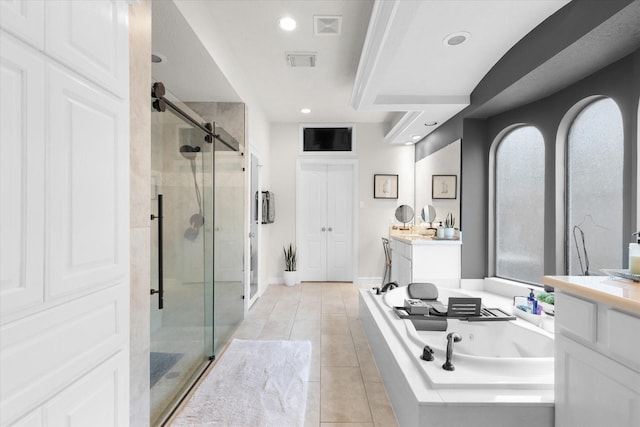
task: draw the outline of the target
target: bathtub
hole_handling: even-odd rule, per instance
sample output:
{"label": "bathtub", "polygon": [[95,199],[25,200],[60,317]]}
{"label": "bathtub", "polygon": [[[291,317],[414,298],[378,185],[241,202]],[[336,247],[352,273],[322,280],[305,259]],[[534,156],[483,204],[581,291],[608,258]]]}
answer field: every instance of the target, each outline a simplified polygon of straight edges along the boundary
{"label": "bathtub", "polygon": [[[473,322],[448,318],[447,331],[417,331],[410,320],[399,318],[393,310],[393,306],[403,306],[407,294],[407,287],[399,287],[380,296],[369,290],[360,290],[360,317],[386,388],[401,426],[455,426],[459,425],[488,426],[554,426],[554,335],[522,320]],[[454,371],[446,371],[442,367],[446,357],[446,335],[450,332],[458,332],[463,340],[454,344],[453,357]],[[439,300],[446,304],[449,297],[480,296],[476,294],[470,295],[463,290],[443,288],[439,290]],[[420,358],[425,344],[433,349],[435,360],[428,363]]]}

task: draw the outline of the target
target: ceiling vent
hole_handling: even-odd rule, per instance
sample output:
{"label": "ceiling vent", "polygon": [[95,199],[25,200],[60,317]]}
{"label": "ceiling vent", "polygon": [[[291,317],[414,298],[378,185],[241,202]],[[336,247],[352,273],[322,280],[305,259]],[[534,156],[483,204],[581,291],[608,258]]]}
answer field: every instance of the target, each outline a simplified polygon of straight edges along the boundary
{"label": "ceiling vent", "polygon": [[286,52],[286,56],[287,62],[291,67],[316,67],[316,54],[313,52]]}
{"label": "ceiling vent", "polygon": [[342,28],[342,16],[314,16],[314,35],[340,35]]}

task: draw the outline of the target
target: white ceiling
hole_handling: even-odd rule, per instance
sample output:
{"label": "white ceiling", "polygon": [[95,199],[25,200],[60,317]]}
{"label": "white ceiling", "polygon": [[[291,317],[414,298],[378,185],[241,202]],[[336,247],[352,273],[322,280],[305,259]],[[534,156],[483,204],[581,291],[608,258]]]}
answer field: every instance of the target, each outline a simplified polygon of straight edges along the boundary
{"label": "white ceiling", "polygon": [[[166,56],[168,63],[154,66],[154,78],[166,73],[168,89],[186,101],[218,101],[237,100],[237,96],[200,42],[215,37],[223,40],[233,54],[233,59],[269,120],[273,122],[389,122],[389,142],[403,143],[413,135],[423,136],[438,126],[424,127],[426,121],[444,122],[467,106],[472,90],[497,61],[518,41],[538,24],[565,4],[568,0],[487,1],[483,0],[386,0],[375,2],[371,0],[189,0],[190,7],[197,7],[203,16],[207,16],[212,24],[195,35],[171,1],[154,1],[153,50]],[[313,35],[314,15],[337,15],[343,18],[341,35]],[[317,66],[313,68],[292,68],[287,65],[286,56],[287,51],[317,53]],[[472,35],[466,44],[454,47],[443,45],[444,36],[457,31],[466,31]],[[281,16],[292,16],[299,24],[295,31],[287,34],[278,28],[277,21]],[[302,107],[309,107],[313,112],[307,116],[300,113]],[[411,112],[405,115],[390,112]]]}
{"label": "white ceiling", "polygon": [[152,69],[153,78],[157,81],[162,81],[170,92],[183,101],[204,102],[240,102],[241,100],[213,59],[209,55],[197,36],[172,1],[162,0],[157,0],[152,2],[152,52],[164,58],[162,63],[154,63]]}

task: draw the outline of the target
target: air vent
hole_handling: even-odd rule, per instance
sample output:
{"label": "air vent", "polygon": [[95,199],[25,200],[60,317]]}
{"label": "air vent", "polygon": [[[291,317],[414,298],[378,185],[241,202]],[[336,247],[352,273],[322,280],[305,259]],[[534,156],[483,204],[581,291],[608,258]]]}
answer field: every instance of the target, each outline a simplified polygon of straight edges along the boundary
{"label": "air vent", "polygon": [[316,54],[313,52],[286,52],[286,57],[288,64],[292,67],[316,67]]}
{"label": "air vent", "polygon": [[314,35],[340,35],[342,27],[342,16],[314,16]]}

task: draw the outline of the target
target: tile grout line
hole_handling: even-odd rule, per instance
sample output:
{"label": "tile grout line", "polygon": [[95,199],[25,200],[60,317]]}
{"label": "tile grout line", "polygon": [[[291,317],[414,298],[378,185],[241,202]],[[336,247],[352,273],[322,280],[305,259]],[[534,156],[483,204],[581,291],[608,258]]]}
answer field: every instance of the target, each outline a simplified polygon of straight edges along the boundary
{"label": "tile grout line", "polygon": [[[362,368],[360,359],[353,337],[353,333],[351,329],[351,323],[347,320],[348,324],[349,332],[354,350],[356,354],[356,358],[358,362],[358,370],[360,375],[367,400],[367,405],[369,409],[369,414],[371,421],[371,425],[375,427],[375,421],[372,410],[371,405],[371,401],[368,393],[364,376],[362,372]],[[344,306],[344,295],[342,295],[343,301]],[[345,313],[346,311],[346,305],[345,307]]]}

